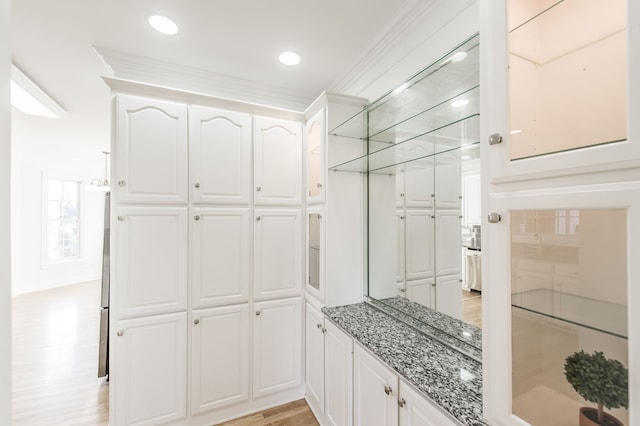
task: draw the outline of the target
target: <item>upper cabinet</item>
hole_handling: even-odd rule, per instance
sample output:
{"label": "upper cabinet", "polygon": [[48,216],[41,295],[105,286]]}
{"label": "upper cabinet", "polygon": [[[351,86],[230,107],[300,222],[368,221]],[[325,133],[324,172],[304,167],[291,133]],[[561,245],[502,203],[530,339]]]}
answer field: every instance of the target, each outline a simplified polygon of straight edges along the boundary
{"label": "upper cabinet", "polygon": [[182,204],[187,202],[187,108],[184,104],[126,95],[119,95],[116,99],[116,125],[117,133],[114,146],[116,159],[113,182],[113,188],[117,195],[117,203],[147,203]]}
{"label": "upper cabinet", "polygon": [[323,107],[311,119],[307,121],[306,128],[307,164],[307,201],[310,203],[319,203],[324,202],[325,198],[324,192],[325,182],[325,166],[326,162],[325,158],[326,136],[326,121],[325,117],[326,111]]}
{"label": "upper cabinet", "polygon": [[250,200],[251,176],[251,118],[249,114],[195,106],[190,108],[189,129],[189,166],[191,194],[193,203],[249,204]]}
{"label": "upper cabinet", "polygon": [[256,205],[287,205],[298,206],[302,204],[302,125],[294,122],[264,117],[254,117],[254,201]]}

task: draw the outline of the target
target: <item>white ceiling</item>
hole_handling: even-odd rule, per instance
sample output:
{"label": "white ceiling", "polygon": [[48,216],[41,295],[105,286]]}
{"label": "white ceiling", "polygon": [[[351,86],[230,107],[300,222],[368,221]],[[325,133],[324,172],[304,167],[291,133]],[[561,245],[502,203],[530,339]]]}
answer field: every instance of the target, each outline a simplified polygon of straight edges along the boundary
{"label": "white ceiling", "polygon": [[[93,47],[119,55],[131,62],[173,65],[194,75],[216,77],[219,84],[248,86],[257,93],[278,93],[290,100],[289,105],[299,105],[301,110],[323,91],[336,88],[361,61],[383,41],[383,36],[420,4],[430,3],[423,0],[147,0],[12,0],[12,35],[13,63],[70,113],[67,119],[57,120],[27,116],[14,109],[12,124],[14,145],[20,143],[19,151],[46,153],[52,157],[91,154],[100,162],[102,149],[109,149],[110,91],[99,76],[112,74],[114,69],[106,66]],[[178,36],[167,36],[156,32],[147,25],[146,18],[153,13],[164,14],[174,19],[180,28]],[[277,57],[282,50],[294,50],[302,56],[302,63],[294,68],[279,64]]]}

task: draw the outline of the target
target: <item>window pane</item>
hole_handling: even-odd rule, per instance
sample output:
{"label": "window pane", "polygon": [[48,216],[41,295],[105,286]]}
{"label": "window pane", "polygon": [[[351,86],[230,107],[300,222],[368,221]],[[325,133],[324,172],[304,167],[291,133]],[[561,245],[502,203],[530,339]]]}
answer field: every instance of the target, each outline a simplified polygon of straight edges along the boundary
{"label": "window pane", "polygon": [[[512,381],[513,413],[533,425],[578,425],[578,411],[583,406],[595,407],[595,403],[585,401],[573,387],[565,373],[565,364],[568,358],[581,351],[593,358],[599,351],[614,364],[618,361],[628,369],[627,282],[627,213],[625,209],[598,209],[570,210],[517,210],[511,213],[511,281],[512,303]],[[628,425],[628,411],[623,408],[614,407],[604,410]],[[614,366],[603,369],[604,375],[595,386],[604,388],[613,376]],[[585,378],[588,368],[583,368],[578,377]],[[624,387],[624,392],[628,392],[627,383],[621,383]]]}
{"label": "window pane", "polygon": [[59,200],[62,198],[63,188],[63,182],[58,180],[49,180],[48,183],[48,199],[51,200]]}
{"label": "window pane", "polygon": [[623,140],[627,138],[626,129],[627,55],[626,0],[508,0],[509,52],[510,149],[512,160]]}
{"label": "window pane", "polygon": [[49,203],[47,209],[47,222],[48,226],[47,241],[47,253],[49,260],[60,260],[78,258],[80,254],[79,237],[79,203],[78,201],[79,183],[72,181],[49,180],[48,184],[49,194],[48,193]]}

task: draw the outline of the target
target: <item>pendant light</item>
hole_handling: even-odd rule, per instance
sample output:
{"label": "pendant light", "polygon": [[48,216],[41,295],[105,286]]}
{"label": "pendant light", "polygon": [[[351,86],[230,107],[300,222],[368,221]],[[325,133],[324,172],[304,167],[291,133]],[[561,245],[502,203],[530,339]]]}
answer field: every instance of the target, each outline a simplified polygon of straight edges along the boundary
{"label": "pendant light", "polygon": [[95,178],[91,180],[88,186],[88,189],[94,191],[110,191],[110,185],[108,177],[108,157],[110,153],[106,151],[101,151],[105,156],[105,162],[104,179]]}

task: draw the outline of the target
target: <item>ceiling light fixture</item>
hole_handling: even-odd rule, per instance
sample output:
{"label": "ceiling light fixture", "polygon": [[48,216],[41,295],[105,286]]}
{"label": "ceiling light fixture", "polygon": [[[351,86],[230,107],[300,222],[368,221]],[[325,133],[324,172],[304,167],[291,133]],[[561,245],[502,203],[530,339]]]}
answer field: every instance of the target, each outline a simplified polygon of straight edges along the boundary
{"label": "ceiling light fixture", "polygon": [[451,103],[451,106],[454,107],[461,107],[466,105],[470,102],[466,99],[460,99]]}
{"label": "ceiling light fixture", "polygon": [[284,64],[289,66],[293,66],[299,64],[301,59],[299,55],[297,53],[290,51],[285,51],[280,54],[279,57],[280,62]]}
{"label": "ceiling light fixture", "polygon": [[25,114],[58,119],[67,117],[68,113],[59,105],[46,93],[12,63],[11,84],[11,104]]}
{"label": "ceiling light fixture", "polygon": [[170,35],[174,35],[178,33],[178,27],[176,23],[168,17],[161,15],[153,15],[148,18],[149,25],[157,31],[163,34]]}
{"label": "ceiling light fixture", "polygon": [[108,177],[108,157],[110,153],[106,151],[101,151],[105,156],[105,162],[104,179],[95,178],[91,180],[87,188],[92,191],[103,191],[105,192],[110,191],[110,185]]}

